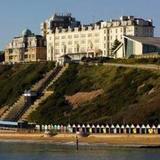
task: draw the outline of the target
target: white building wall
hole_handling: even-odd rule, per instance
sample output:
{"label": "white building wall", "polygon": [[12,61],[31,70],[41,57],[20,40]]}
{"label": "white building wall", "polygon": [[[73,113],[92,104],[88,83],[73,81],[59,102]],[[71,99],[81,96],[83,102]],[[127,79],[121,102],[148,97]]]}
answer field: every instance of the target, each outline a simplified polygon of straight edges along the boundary
{"label": "white building wall", "polygon": [[134,48],[133,46],[134,50],[134,55],[143,55],[142,51],[143,53],[142,49],[143,51],[143,47],[142,43],[134,41]]}
{"label": "white building wall", "polygon": [[106,39],[104,37],[104,29],[100,29],[97,25],[95,29],[92,29],[91,26],[88,30],[82,29],[80,32],[76,27],[74,31],[67,31],[67,33],[64,29],[61,33],[58,29],[55,33],[56,34],[48,34],[47,37],[47,60],[57,60],[58,58],[59,57],[65,54],[78,53],[82,53],[93,52],[99,50],[101,50],[103,54],[107,55],[106,54],[107,52],[105,44]]}
{"label": "white building wall", "polygon": [[[77,27],[73,30],[69,28],[67,30],[63,28],[61,32],[59,29],[56,29],[55,33],[52,33],[52,31],[47,31],[47,60],[55,60],[55,61],[61,56],[65,54],[79,53],[83,53],[94,52],[97,50],[101,50],[102,52],[102,56],[110,56],[111,54],[111,50],[116,39],[120,41],[121,42],[123,42],[123,37],[124,35],[133,36],[140,36],[149,37],[153,36],[154,32],[154,28],[153,26],[149,26],[143,25],[142,21],[139,25],[134,25],[133,20],[116,20],[118,21],[108,22],[102,22],[100,27],[98,25],[93,28],[92,26],[88,27],[89,28],[83,27],[80,31]],[[136,44],[136,51],[139,50],[140,46]]]}

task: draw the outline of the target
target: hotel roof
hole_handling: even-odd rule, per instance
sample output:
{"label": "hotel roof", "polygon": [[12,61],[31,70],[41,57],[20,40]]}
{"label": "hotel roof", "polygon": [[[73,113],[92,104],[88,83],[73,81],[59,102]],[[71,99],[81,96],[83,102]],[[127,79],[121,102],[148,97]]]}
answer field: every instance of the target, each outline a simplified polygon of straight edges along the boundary
{"label": "hotel roof", "polygon": [[155,46],[160,48],[160,37],[140,37],[128,36],[124,36],[127,38],[141,43]]}

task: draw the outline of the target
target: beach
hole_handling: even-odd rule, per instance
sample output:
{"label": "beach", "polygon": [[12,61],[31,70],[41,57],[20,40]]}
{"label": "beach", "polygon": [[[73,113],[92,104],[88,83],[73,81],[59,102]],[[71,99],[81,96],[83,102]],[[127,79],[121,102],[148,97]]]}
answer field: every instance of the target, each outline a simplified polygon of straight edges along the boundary
{"label": "beach", "polygon": [[[79,145],[100,145],[109,146],[136,147],[159,147],[160,149],[160,135],[133,135],[121,134],[123,135],[117,134],[118,135],[112,134],[105,135],[101,134],[94,134],[92,135],[87,136],[89,137],[84,137],[78,136],[78,141]],[[0,133],[0,142],[10,141],[14,142],[42,143],[58,144],[67,145],[75,145],[76,143],[76,134],[60,134],[53,136],[48,136],[42,133],[35,133],[37,134],[29,133]]]}

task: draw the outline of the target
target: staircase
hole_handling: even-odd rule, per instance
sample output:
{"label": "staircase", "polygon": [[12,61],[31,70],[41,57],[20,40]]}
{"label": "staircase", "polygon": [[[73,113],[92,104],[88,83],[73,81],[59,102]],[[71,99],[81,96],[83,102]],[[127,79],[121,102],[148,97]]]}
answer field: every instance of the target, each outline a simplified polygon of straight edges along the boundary
{"label": "staircase", "polygon": [[61,69],[55,76],[53,79],[54,80],[51,80],[49,84],[44,88],[42,96],[39,97],[34,103],[34,104],[29,107],[24,113],[19,120],[28,120],[29,115],[38,108],[41,103],[43,102],[50,96],[55,92],[51,91],[47,91],[49,87],[53,85],[54,82],[58,80],[61,75],[65,72],[69,65],[68,64],[66,65],[62,68]]}
{"label": "staircase", "polygon": [[18,116],[21,111],[24,107],[25,104],[24,97],[22,94],[19,99],[11,106],[6,109],[0,116],[0,120],[10,121],[13,120],[14,121]]}
{"label": "staircase", "polygon": [[0,120],[9,121],[16,121],[20,119],[21,120],[27,120],[27,119],[31,112],[35,110],[38,108],[39,104],[46,100],[53,92],[51,92],[47,91],[50,86],[61,76],[68,67],[68,65],[67,65],[63,67],[57,67],[52,70],[46,74],[44,78],[43,78],[31,87],[31,91],[36,93],[39,95],[33,103],[32,105],[28,106],[26,106],[24,97],[22,94],[20,97],[12,106],[7,106],[2,110],[1,111],[0,116]]}
{"label": "staircase", "polygon": [[0,108],[0,115],[2,115],[8,110],[9,106],[4,106]]}
{"label": "staircase", "polygon": [[39,81],[34,85],[32,86],[31,91],[34,92],[43,92],[43,91],[51,80],[61,71],[62,67],[56,67],[56,68],[47,73],[44,78]]}
{"label": "staircase", "polygon": [[61,68],[61,69],[57,75],[47,86],[44,90],[45,91],[55,83],[53,82],[56,82],[68,68],[69,66],[69,64],[65,64],[67,65],[63,66],[63,68]]}
{"label": "staircase", "polygon": [[52,95],[54,93],[52,91],[48,92],[50,91],[46,91],[41,97],[34,102],[35,103],[31,105],[28,109],[22,116],[19,120],[27,121],[28,118],[30,114],[38,108],[41,103],[45,101],[48,97]]}

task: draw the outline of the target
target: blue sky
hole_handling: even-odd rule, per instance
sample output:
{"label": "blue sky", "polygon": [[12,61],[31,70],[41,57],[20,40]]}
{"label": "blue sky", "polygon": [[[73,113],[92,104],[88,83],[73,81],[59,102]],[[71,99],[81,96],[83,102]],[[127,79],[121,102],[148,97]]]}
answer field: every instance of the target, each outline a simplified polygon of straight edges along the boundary
{"label": "blue sky", "polygon": [[134,15],[140,17],[148,18],[152,18],[156,27],[156,36],[160,36],[160,11],[159,13],[160,0],[115,0],[74,0],[1,0],[0,7],[0,49],[3,49],[8,42],[15,36],[19,35],[23,29],[28,28],[34,32],[38,34],[40,33],[40,23],[42,22],[56,12],[70,12],[79,20],[83,23],[87,23],[98,20],[102,19],[104,20],[108,20],[112,18],[117,18],[123,15]]}

